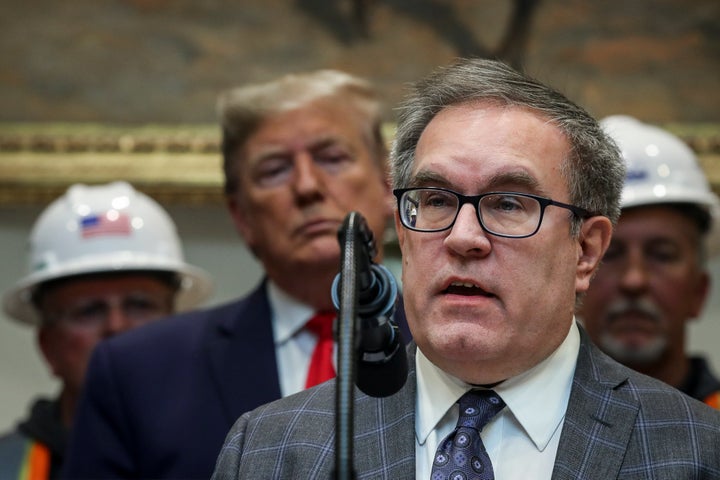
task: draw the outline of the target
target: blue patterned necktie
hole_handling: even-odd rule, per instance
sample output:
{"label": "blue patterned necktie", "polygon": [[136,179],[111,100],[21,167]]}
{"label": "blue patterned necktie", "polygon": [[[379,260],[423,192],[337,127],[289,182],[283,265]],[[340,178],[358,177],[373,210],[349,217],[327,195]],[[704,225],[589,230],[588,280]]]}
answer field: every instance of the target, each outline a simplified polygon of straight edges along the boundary
{"label": "blue patterned necktie", "polygon": [[484,427],[505,405],[502,399],[492,390],[471,390],[459,398],[460,412],[456,429],[445,438],[438,448],[433,462],[431,480],[494,480],[492,464],[480,437],[480,433]]}

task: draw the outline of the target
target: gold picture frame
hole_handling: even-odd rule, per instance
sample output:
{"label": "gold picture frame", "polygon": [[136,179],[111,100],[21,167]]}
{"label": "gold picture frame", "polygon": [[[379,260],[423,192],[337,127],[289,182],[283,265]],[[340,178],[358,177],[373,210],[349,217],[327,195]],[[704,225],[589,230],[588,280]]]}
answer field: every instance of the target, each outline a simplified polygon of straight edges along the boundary
{"label": "gold picture frame", "polygon": [[[73,183],[104,183],[115,180],[125,180],[164,204],[223,204],[222,188],[223,182],[219,127],[212,125],[161,125],[127,126],[96,124],[44,124],[0,123],[0,206],[23,205],[44,205],[58,197]],[[695,150],[714,190],[720,194],[720,124],[673,124],[664,126],[679,135]],[[386,125],[387,139],[392,137],[393,125]]]}
{"label": "gold picture frame", "polygon": [[0,124],[0,206],[46,204],[60,195],[73,183],[97,184],[118,180],[125,180],[163,203],[195,204],[221,203],[223,179],[218,127],[202,125],[152,125],[131,127],[89,124]]}

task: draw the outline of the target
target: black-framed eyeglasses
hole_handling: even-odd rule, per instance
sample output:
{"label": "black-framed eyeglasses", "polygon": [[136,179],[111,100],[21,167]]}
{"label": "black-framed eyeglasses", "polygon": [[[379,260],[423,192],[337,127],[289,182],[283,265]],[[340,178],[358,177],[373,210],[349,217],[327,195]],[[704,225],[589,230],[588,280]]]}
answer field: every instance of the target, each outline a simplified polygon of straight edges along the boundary
{"label": "black-framed eyeglasses", "polygon": [[544,214],[545,208],[550,205],[567,209],[580,218],[586,218],[592,216],[590,212],[582,208],[532,194],[513,192],[490,192],[478,195],[464,195],[451,190],[435,187],[394,189],[393,193],[397,199],[400,219],[403,226],[411,230],[421,232],[439,232],[453,227],[462,206],[467,203],[474,205],[481,226],[485,232],[497,236],[511,238],[523,238],[532,236],[539,230]]}

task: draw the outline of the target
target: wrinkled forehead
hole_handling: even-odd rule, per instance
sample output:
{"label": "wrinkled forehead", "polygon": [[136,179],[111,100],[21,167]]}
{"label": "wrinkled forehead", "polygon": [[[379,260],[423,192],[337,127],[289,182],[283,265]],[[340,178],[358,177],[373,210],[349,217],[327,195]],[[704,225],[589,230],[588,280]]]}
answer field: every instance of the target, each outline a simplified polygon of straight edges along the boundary
{"label": "wrinkled forehead", "polygon": [[268,114],[257,124],[242,146],[240,154],[243,161],[262,151],[292,151],[307,150],[331,143],[350,146],[356,149],[370,150],[372,143],[371,133],[372,129],[372,121],[351,101],[338,96],[318,99],[310,103],[293,108]]}
{"label": "wrinkled forehead", "polygon": [[567,186],[563,172],[564,165],[570,154],[570,145],[564,133],[544,116],[526,108],[488,103],[469,103],[446,108],[437,114],[425,129],[419,139],[411,172],[411,184],[429,184],[437,182],[438,186],[450,187],[458,184],[470,190],[513,189],[534,193],[566,196]]}

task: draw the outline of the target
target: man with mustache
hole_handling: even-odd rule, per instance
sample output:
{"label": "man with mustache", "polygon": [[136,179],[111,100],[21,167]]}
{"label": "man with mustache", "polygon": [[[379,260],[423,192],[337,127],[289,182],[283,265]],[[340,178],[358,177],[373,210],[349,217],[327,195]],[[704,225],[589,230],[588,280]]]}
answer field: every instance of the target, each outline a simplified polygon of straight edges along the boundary
{"label": "man with mustache", "polygon": [[[374,234],[381,260],[383,233],[392,212],[392,196],[386,176],[386,147],[381,130],[381,107],[375,90],[365,81],[342,72],[325,70],[282,77],[275,81],[230,90],[220,97],[226,202],[236,229],[265,270],[266,277],[252,293],[237,301],[211,309],[171,318],[156,326],[99,346],[92,362],[65,473],[68,478],[161,478],[184,479],[209,478],[226,433],[240,414],[264,403],[298,391],[334,376],[332,361],[334,308],[331,297],[331,285],[340,268],[338,230],[348,213],[356,209],[363,215]],[[327,363],[313,361],[325,357]]]}
{"label": "man with mustache", "polygon": [[710,232],[716,225],[720,201],[712,192],[692,150],[677,137],[669,132],[627,116],[606,117],[601,123],[619,146],[629,168],[622,197],[622,213],[608,250],[584,300],[580,314],[591,337],[610,356],[629,367],[659,379],[716,408],[720,408],[720,381],[712,374],[706,360],[700,356],[690,357],[686,351],[686,329],[689,323],[700,315],[710,290],[710,278],[706,264],[707,256],[717,250],[718,237]]}
{"label": "man with mustache", "polygon": [[[391,170],[396,200],[395,222],[401,251],[404,306],[413,341],[408,347],[408,378],[396,394],[378,398],[354,392],[354,467],[348,479],[503,480],[720,479],[720,413],[671,387],[619,364],[597,349],[574,317],[577,301],[585,293],[609,243],[618,216],[625,168],[617,148],[587,112],[557,91],[497,61],[464,58],[418,82],[402,106],[391,157]],[[276,480],[333,478],[337,448],[335,434],[335,382],[329,382],[260,407],[241,416],[227,436],[212,479],[271,478]]]}

